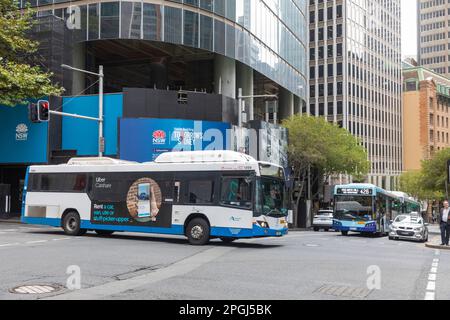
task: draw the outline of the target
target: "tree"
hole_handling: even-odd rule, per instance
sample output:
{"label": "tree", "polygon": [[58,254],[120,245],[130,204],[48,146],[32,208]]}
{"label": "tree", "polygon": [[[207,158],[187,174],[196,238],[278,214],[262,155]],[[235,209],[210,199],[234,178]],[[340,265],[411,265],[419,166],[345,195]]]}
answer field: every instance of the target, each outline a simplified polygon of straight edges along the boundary
{"label": "tree", "polygon": [[[368,158],[367,152],[360,144],[358,140],[348,131],[328,122],[323,118],[314,117],[302,115],[296,115],[286,120],[282,123],[289,131],[289,146],[288,150],[290,163],[293,169],[295,179],[300,182],[300,195],[302,194],[304,189],[308,171],[312,169],[320,173],[316,178],[338,174],[347,174],[362,177],[368,173],[370,165]],[[300,196],[297,199],[297,209],[300,202]]]}
{"label": "tree", "polygon": [[431,159],[422,161],[422,175],[423,175],[421,183],[422,183],[424,189],[430,192],[441,194],[439,198],[443,198],[446,192],[447,170],[447,163],[450,158],[450,148],[449,148],[437,152]]}
{"label": "tree", "polygon": [[30,65],[31,56],[38,50],[38,43],[28,38],[27,33],[31,28],[33,24],[33,13],[31,9],[19,10],[16,1],[6,0],[0,0],[0,104],[11,106],[25,103],[27,98],[39,98],[51,95],[58,95],[62,93],[62,88],[52,84],[51,78],[52,74],[47,71],[42,71],[38,65]]}
{"label": "tree", "polygon": [[440,199],[445,196],[442,191],[440,192],[432,190],[425,188],[424,181],[425,178],[422,170],[417,171],[412,171],[406,172],[401,175],[399,180],[400,190],[421,201],[427,201],[435,199]]}

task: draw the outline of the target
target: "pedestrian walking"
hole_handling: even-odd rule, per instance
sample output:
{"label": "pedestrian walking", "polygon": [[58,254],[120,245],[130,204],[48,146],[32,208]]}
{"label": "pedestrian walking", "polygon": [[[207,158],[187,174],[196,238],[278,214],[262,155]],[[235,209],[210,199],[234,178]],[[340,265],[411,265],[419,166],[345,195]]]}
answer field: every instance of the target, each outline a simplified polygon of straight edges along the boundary
{"label": "pedestrian walking", "polygon": [[444,245],[449,246],[450,234],[450,208],[449,201],[447,200],[443,202],[444,208],[441,209],[440,214],[440,224],[441,234],[442,244],[440,245]]}

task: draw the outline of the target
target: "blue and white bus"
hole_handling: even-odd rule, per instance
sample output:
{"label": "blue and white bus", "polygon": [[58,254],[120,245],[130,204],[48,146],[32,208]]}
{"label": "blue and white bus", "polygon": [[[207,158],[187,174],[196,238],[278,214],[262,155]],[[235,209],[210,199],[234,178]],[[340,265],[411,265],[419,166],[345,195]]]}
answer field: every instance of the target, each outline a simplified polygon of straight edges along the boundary
{"label": "blue and white bus", "polygon": [[204,151],[164,153],[151,163],[136,163],[107,158],[76,158],[62,165],[32,166],[28,168],[23,202],[22,219],[23,223],[62,227],[67,235],[80,236],[91,230],[100,235],[110,235],[116,231],[179,235],[186,236],[192,245],[204,245],[212,238],[219,238],[228,243],[240,238],[267,237],[280,237],[288,233],[287,208],[288,199],[284,171],[280,166],[259,162],[244,154],[227,151]]}
{"label": "blue and white bus", "polygon": [[334,212],[333,227],[336,231],[340,231],[345,237],[350,232],[356,232],[364,234],[376,234],[384,236],[388,234],[391,222],[396,216],[402,213],[402,207],[399,199],[393,194],[374,185],[368,184],[350,184],[348,185],[339,185],[335,187],[334,194]]}

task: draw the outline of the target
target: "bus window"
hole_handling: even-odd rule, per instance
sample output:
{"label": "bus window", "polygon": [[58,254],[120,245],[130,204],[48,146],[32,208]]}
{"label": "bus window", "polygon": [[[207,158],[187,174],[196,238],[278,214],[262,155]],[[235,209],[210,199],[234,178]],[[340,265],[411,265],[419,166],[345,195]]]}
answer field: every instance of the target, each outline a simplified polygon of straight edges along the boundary
{"label": "bus window", "polygon": [[179,203],[180,201],[181,183],[180,181],[179,181],[175,181],[174,186],[174,201],[175,203]]}
{"label": "bus window", "polygon": [[189,181],[189,203],[194,204],[208,204],[213,202],[214,182],[207,180],[200,180],[196,181]]}
{"label": "bus window", "polygon": [[252,192],[252,184],[250,178],[228,177],[223,177],[221,187],[221,204],[229,206],[233,206],[250,209],[252,208],[251,196]]}

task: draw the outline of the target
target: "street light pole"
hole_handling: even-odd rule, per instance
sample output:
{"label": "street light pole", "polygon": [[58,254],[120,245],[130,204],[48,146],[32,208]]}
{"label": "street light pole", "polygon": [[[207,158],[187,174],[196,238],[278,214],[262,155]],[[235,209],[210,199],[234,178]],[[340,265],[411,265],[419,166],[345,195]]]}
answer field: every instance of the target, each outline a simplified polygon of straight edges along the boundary
{"label": "street light pole", "polygon": [[77,68],[64,64],[61,65],[62,68],[74,71],[92,75],[99,77],[99,103],[98,114],[99,112],[98,118],[93,118],[80,116],[76,115],[64,114],[60,112],[52,112],[50,113],[58,114],[64,116],[70,116],[78,118],[82,118],[84,119],[97,121],[99,125],[98,138],[98,156],[103,157],[105,149],[105,141],[103,132],[104,114],[104,76],[103,65],[99,65],[99,72],[97,73]]}
{"label": "street light pole", "polygon": [[103,65],[100,65],[99,68],[99,143],[98,141],[99,150],[98,148],[99,157],[103,157],[103,156],[105,149],[105,142],[103,133],[104,115],[103,106],[104,108],[104,78]]}

